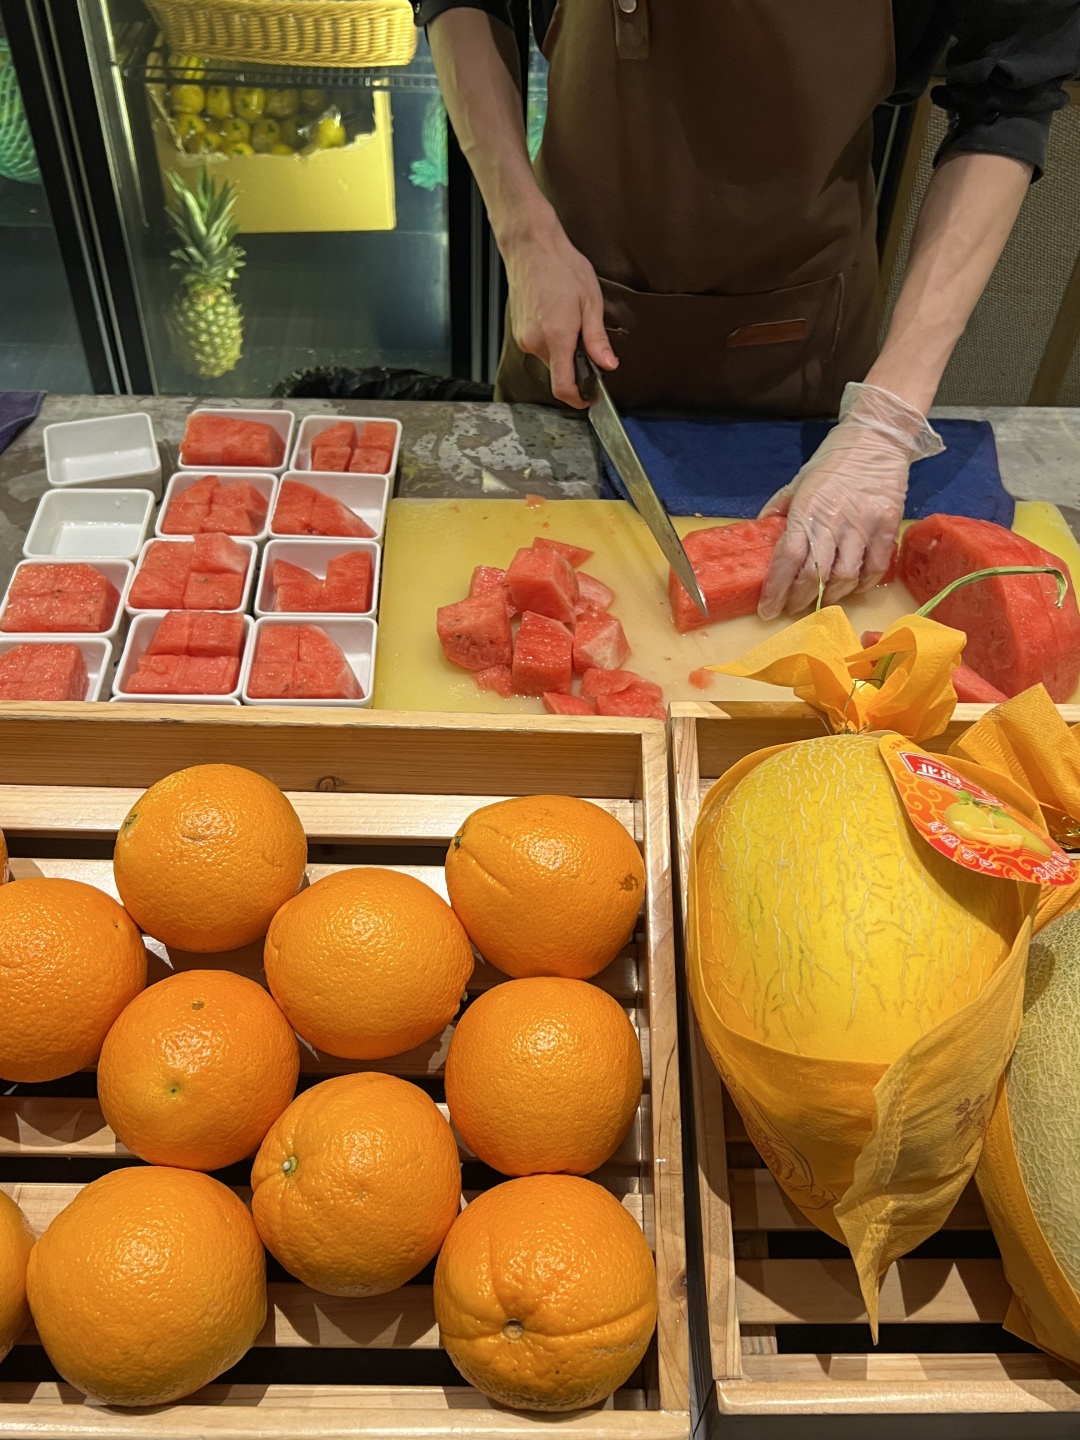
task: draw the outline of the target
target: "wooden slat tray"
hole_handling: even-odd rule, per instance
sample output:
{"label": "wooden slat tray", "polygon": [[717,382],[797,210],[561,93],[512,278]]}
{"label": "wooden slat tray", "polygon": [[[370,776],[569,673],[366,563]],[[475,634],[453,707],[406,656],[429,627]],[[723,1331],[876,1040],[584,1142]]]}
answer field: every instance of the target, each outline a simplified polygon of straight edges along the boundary
{"label": "wooden slat tray", "polygon": [[[688,1157],[688,1175],[696,1169],[697,1186],[688,1185],[688,1241],[693,1358],[705,1432],[722,1437],[729,1417],[741,1417],[738,1432],[781,1440],[786,1436],[873,1435],[874,1440],[911,1435],[913,1413],[940,1417],[916,1422],[928,1436],[1080,1434],[1080,1373],[1041,1353],[1010,1349],[1018,1343],[1002,1329],[1010,1293],[974,1185],[964,1193],[945,1227],[916,1255],[901,1260],[884,1279],[881,1297],[882,1341],[873,1349],[853,1265],[841,1247],[822,1235],[784,1196],[751,1143],[709,1057],[687,1000],[694,1155]],[[693,832],[703,796],[732,763],[757,749],[822,734],[822,722],[801,704],[724,704],[678,704],[672,707],[672,786],[681,923],[686,920],[686,885]],[[941,751],[990,707],[959,705],[948,731],[926,746]],[[1062,707],[1069,724],[1080,723],[1080,707]]]}
{"label": "wooden slat tray", "polygon": [[[10,843],[14,875],[65,875],[114,893],[110,854],[117,827],[143,788],[183,765],[211,761],[243,764],[267,774],[287,791],[306,827],[312,879],[350,864],[376,863],[406,870],[445,895],[443,855],[460,822],[477,806],[510,795],[552,792],[591,798],[619,819],[643,849],[648,893],[634,941],[596,980],[624,1006],[641,1040],[646,1087],[633,1131],[595,1178],[611,1190],[642,1227],[656,1256],[660,1305],[657,1334],[638,1373],[601,1408],[557,1418],[517,1414],[493,1405],[459,1379],[439,1345],[431,1299],[430,1270],[393,1294],[362,1301],[320,1295],[271,1267],[268,1323],[238,1369],[181,1403],[148,1411],[123,1411],[91,1404],[54,1376],[31,1328],[0,1369],[0,1437],[59,1436],[330,1440],[334,1437],[523,1437],[553,1430],[600,1440],[683,1440],[689,1433],[685,1260],[666,738],[659,723],[520,717],[431,717],[353,712],[250,711],[208,707],[0,705],[0,826]],[[103,1120],[89,1072],[45,1086],[16,1086],[0,1097],[0,1186],[18,1200],[38,1233],[83,1185],[113,1166],[135,1163]],[[214,958],[169,952],[149,938],[152,983],[174,969],[221,965],[261,979],[261,944]],[[439,1103],[448,1031],[433,1042],[374,1067],[420,1081]],[[365,1067],[301,1047],[301,1073],[310,1079]],[[466,1198],[499,1180],[463,1149]],[[505,978],[481,961],[469,986],[470,998]],[[247,1166],[235,1166],[222,1175],[246,1199]]]}

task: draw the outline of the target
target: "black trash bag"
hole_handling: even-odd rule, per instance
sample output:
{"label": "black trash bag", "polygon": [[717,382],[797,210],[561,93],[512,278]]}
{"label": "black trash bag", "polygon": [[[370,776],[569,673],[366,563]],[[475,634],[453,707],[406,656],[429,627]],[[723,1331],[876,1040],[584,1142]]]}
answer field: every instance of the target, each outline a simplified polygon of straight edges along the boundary
{"label": "black trash bag", "polygon": [[492,401],[493,386],[464,379],[439,377],[410,369],[392,370],[382,366],[357,369],[338,367],[319,367],[294,372],[276,386],[273,392],[274,397],[302,398],[369,399],[400,401]]}

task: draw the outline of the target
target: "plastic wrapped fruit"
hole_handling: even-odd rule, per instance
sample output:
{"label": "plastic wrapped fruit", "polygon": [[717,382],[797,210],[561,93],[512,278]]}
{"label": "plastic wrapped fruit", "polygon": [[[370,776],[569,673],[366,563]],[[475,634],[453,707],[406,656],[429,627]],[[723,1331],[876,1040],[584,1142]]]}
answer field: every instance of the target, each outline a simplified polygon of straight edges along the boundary
{"label": "plastic wrapped fruit", "polygon": [[247,121],[239,117],[230,117],[220,122],[217,128],[225,147],[237,143],[250,143],[251,127]]}
{"label": "plastic wrapped fruit", "polygon": [[267,153],[272,147],[280,139],[280,125],[275,119],[265,117],[255,121],[252,125],[250,142],[256,153]]}
{"label": "plastic wrapped fruit", "polygon": [[236,115],[251,123],[257,120],[265,113],[267,101],[267,93],[264,89],[256,87],[238,87],[232,91],[233,108]]}
{"label": "plastic wrapped fruit", "polygon": [[302,89],[299,94],[300,106],[305,112],[316,113],[324,109],[327,103],[327,92],[319,87],[309,89]]}
{"label": "plastic wrapped fruit", "polygon": [[206,71],[206,60],[196,56],[172,52],[168,55],[167,67],[173,77],[180,82],[191,82],[198,81],[204,78]]}
{"label": "plastic wrapped fruit", "polygon": [[300,103],[300,96],[298,91],[294,89],[269,89],[266,96],[266,115],[280,120],[297,115]]}
{"label": "plastic wrapped fruit", "polygon": [[226,86],[217,85],[206,88],[205,110],[212,119],[222,120],[231,117],[233,112],[231,90]]}
{"label": "plastic wrapped fruit", "polygon": [[193,133],[183,140],[183,148],[188,154],[201,155],[213,154],[222,150],[223,142],[220,136],[213,131],[207,130],[201,133]]}
{"label": "plastic wrapped fruit", "polygon": [[318,119],[312,128],[311,142],[315,149],[326,149],[344,146],[347,141],[347,135],[338,111],[334,108]]}
{"label": "plastic wrapped fruit", "polygon": [[288,145],[295,150],[307,143],[309,137],[307,122],[301,122],[294,118],[289,118],[282,121],[280,125],[280,138],[281,142]]}
{"label": "plastic wrapped fruit", "polygon": [[207,124],[201,115],[183,112],[176,117],[175,126],[180,141],[186,146],[189,139],[203,135],[207,129]]}
{"label": "plastic wrapped fruit", "polygon": [[169,102],[171,110],[177,114],[184,113],[198,115],[203,111],[207,94],[202,86],[194,84],[178,84],[169,87]]}
{"label": "plastic wrapped fruit", "polygon": [[222,148],[222,154],[233,157],[240,156],[250,156],[256,153],[252,145],[246,142],[238,141],[228,142]]}

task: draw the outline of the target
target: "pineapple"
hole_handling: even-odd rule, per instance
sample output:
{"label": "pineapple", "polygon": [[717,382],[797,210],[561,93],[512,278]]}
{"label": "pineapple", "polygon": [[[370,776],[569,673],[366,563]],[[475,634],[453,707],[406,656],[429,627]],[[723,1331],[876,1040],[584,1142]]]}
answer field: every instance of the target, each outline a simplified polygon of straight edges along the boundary
{"label": "pineapple", "polygon": [[226,181],[218,189],[204,164],[194,190],[189,189],[174,171],[167,172],[177,198],[176,208],[169,208],[168,219],[181,244],[171,252],[174,268],[181,275],[181,289],[172,309],[173,327],[191,368],[201,377],[219,378],[237,366],[242,354],[242,314],[231,287],[243,262],[243,250],[234,243],[238,228],[232,217],[236,188]]}

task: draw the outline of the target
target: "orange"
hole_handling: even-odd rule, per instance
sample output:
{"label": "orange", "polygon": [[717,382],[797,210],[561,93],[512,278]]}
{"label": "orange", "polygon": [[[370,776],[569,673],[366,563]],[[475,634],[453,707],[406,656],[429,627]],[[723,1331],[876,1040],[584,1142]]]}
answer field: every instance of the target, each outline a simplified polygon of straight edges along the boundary
{"label": "orange", "polygon": [[31,878],[0,885],[0,1076],[9,1081],[36,1083],[60,1078],[95,1062],[109,1028],[126,1004],[146,986],[147,956],[140,933],[128,915],[109,895],[81,882],[57,878]]}
{"label": "orange", "polygon": [[97,1073],[98,1097],[106,1120],[126,1148],[148,1162],[211,1171],[253,1155],[270,1127],[292,1100],[299,1071],[299,1050],[293,1030],[269,995],[255,982],[228,971],[195,970],[177,973],[143,991],[117,1018],[103,1045]]}
{"label": "orange", "polygon": [[578,1409],[600,1402],[626,1381],[644,1356],[657,1320],[656,1274],[648,1243],[635,1221],[611,1194],[591,1181],[571,1176],[544,1175],[511,1180],[479,1195],[456,1221],[445,1242],[435,1270],[433,1300],[442,1344],[465,1379],[490,1398],[515,1408],[555,1411]]}
{"label": "orange", "polygon": [[605,1162],[628,1133],[642,1092],[642,1063],[637,1035],[625,1011],[609,994],[584,981],[541,977],[507,981],[482,994],[457,1022],[445,1064],[445,1092],[452,1122],[464,1142],[480,1160],[509,1176],[561,1171],[584,1175]]}
{"label": "orange", "polygon": [[33,1239],[29,1226],[21,1210],[5,1193],[0,1192],[0,1359],[1,1361],[20,1337],[30,1318],[26,1297],[26,1270]]}
{"label": "orange", "polygon": [[27,1276],[29,1304],[42,1345],[61,1376],[91,1398],[110,1405],[139,1406],[166,1404],[194,1392],[237,1362],[254,1341],[264,1323],[266,1311],[265,1257],[249,1212],[236,1194],[210,1177],[193,1171],[154,1167],[116,1169],[85,1187],[51,1223],[31,1252]]}
{"label": "orange", "polygon": [[446,860],[446,881],[451,904],[483,958],[511,976],[552,975],[586,979],[605,968],[631,936],[644,894],[644,867],[637,847],[622,825],[604,810],[589,802],[566,796],[536,796],[509,800],[486,806],[470,815],[452,841]]}
{"label": "orange", "polygon": [[372,1296],[393,1290],[415,1275],[434,1257],[459,1210],[461,1187],[457,1147],[451,1129],[433,1101],[419,1087],[391,1076],[369,1071],[330,1079],[302,1093],[268,1132],[252,1169],[252,1213],[264,1244],[288,1271],[316,1290],[336,1296]]}
{"label": "orange", "polygon": [[375,1059],[400,1054],[438,1035],[455,1016],[474,966],[468,937],[449,906],[429,887],[414,877],[379,868],[342,870],[319,881],[282,908],[271,923],[263,956],[269,989],[298,1033],[317,1049],[351,1059]]}
{"label": "orange", "polygon": [[198,953],[220,952],[248,944],[264,935],[276,910],[297,893],[303,879],[307,854],[305,833],[295,810],[276,785],[255,772],[229,764],[199,765],[173,773],[149,788],[128,814],[118,833],[114,854],[114,870],[118,892],[128,910],[145,931],[165,945]]}

